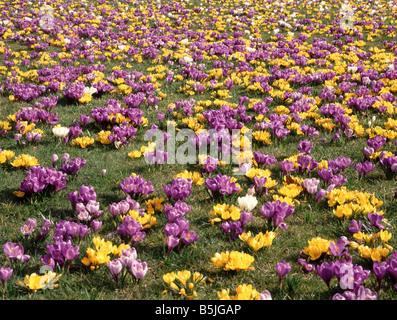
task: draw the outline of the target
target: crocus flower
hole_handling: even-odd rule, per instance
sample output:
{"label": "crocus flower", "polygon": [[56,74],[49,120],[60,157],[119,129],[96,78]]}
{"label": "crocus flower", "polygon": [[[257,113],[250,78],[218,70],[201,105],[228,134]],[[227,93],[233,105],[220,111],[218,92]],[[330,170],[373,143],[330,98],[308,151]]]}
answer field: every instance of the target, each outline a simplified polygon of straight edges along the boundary
{"label": "crocus flower", "polygon": [[257,205],[258,201],[255,196],[250,195],[246,195],[246,196],[237,198],[238,203],[241,210],[252,211],[255,207]]}
{"label": "crocus flower", "polygon": [[37,224],[37,220],[34,218],[30,218],[26,221],[25,225],[20,228],[21,232],[26,236],[27,236],[31,235],[35,228],[36,228]]}
{"label": "crocus flower", "polygon": [[109,269],[109,276],[117,283],[122,272],[123,265],[120,258],[115,258],[117,259],[112,260],[107,263],[107,265]]}
{"label": "crocus flower", "polygon": [[381,222],[383,219],[383,215],[380,214],[376,212],[374,213],[370,213],[367,215],[368,219],[372,224],[374,226],[379,229],[384,229],[384,225],[381,224]]}
{"label": "crocus flower", "polygon": [[22,262],[27,262],[30,260],[30,256],[24,254],[24,248],[18,243],[8,242],[3,245],[3,250],[4,252],[8,257],[12,265],[13,260],[18,260]]}
{"label": "crocus flower", "polygon": [[362,176],[366,176],[367,174],[375,169],[375,164],[369,161],[365,161],[364,163],[358,163],[353,166],[354,168],[358,173],[360,177]]}
{"label": "crocus flower", "polygon": [[134,261],[131,266],[130,271],[137,281],[138,281],[144,278],[148,270],[147,263],[145,262],[143,262],[139,259],[138,259]]}
{"label": "crocus flower", "polygon": [[163,187],[163,190],[166,195],[169,199],[180,200],[184,200],[190,196],[192,183],[191,179],[185,179],[181,177],[178,178],[174,179],[173,179],[171,184],[169,184]]}
{"label": "crocus flower", "polygon": [[316,268],[317,273],[326,284],[329,288],[330,286],[330,282],[335,273],[334,270],[334,263],[332,262],[324,262],[320,265],[317,265]]}
{"label": "crocus flower", "polygon": [[306,179],[303,181],[303,185],[307,192],[312,195],[317,192],[317,188],[320,181],[318,179],[314,178],[310,179]]}
{"label": "crocus flower", "polygon": [[0,268],[0,279],[2,283],[3,291],[4,293],[5,291],[5,284],[7,280],[11,277],[13,273],[13,269],[12,269],[8,267],[4,267],[4,266]]}
{"label": "crocus flower", "polygon": [[177,246],[179,246],[178,245],[180,241],[179,237],[175,236],[171,234],[172,235],[167,236],[166,242],[168,247],[166,256],[167,255],[168,256],[171,250]]}
{"label": "crocus flower", "polygon": [[279,285],[281,288],[281,282],[283,277],[290,272],[291,268],[290,264],[288,263],[284,260],[280,261],[275,267],[276,271],[278,272],[279,278]]}
{"label": "crocus flower", "polygon": [[360,232],[362,228],[362,225],[361,221],[357,221],[353,219],[354,220],[351,220],[350,224],[347,230],[350,233],[354,234]]}
{"label": "crocus flower", "polygon": [[380,290],[381,282],[386,275],[388,274],[389,270],[389,266],[387,262],[381,262],[377,260],[373,262],[373,271],[377,279],[378,283],[378,287]]}

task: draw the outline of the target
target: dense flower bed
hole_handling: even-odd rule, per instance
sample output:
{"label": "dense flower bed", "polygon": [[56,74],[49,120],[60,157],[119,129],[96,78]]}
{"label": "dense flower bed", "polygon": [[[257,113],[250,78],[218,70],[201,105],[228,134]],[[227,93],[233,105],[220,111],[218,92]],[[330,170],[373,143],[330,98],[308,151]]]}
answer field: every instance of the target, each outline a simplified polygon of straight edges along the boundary
{"label": "dense flower bed", "polygon": [[[4,212],[9,202],[20,225],[11,225],[2,217],[0,272],[4,297],[10,299],[51,289],[73,288],[76,275],[99,282],[110,281],[117,289],[157,288],[145,298],[166,296],[173,299],[271,299],[319,297],[326,289],[334,300],[388,299],[397,293],[397,254],[393,237],[397,156],[397,46],[396,41],[397,1],[254,1],[250,0],[216,1],[93,1],[57,0],[34,2],[21,0],[4,2],[0,15],[0,112],[0,176],[12,190],[1,199]],[[50,217],[32,210],[45,201],[59,198],[67,215],[56,212]],[[96,168],[96,163],[106,155],[114,156],[106,168]],[[308,278],[314,283],[301,286],[317,293],[305,294],[296,284]],[[110,175],[125,164],[130,166],[122,178]],[[326,225],[322,230],[310,225],[314,218]],[[110,190],[115,197],[107,200],[99,190]],[[300,248],[285,246],[291,238]],[[83,174],[96,175],[94,184]],[[260,274],[273,280],[259,281]],[[380,190],[371,189],[375,180]],[[28,208],[30,217],[20,208]]]}

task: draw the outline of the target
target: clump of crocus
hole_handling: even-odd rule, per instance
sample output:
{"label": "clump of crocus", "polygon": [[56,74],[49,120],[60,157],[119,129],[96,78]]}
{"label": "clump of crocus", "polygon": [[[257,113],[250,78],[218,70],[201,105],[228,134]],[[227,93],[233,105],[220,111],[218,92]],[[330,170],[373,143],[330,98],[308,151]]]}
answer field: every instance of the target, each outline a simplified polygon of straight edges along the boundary
{"label": "clump of crocus", "polygon": [[177,247],[185,246],[198,240],[199,236],[193,231],[189,229],[189,221],[182,217],[178,217],[167,222],[164,228],[164,231],[166,235],[167,253],[167,257],[173,248]]}
{"label": "clump of crocus", "polygon": [[363,176],[364,177],[370,172],[374,170],[376,165],[369,161],[366,161],[362,163],[358,163],[353,166],[354,168],[358,173],[360,178]]}
{"label": "clump of crocus", "polygon": [[183,270],[181,271],[168,273],[163,275],[163,280],[167,286],[167,290],[165,291],[170,291],[178,294],[182,297],[189,300],[193,299],[198,298],[197,289],[206,284],[207,278],[202,274],[198,272],[194,272],[193,274],[188,270]]}
{"label": "clump of crocus", "polygon": [[61,166],[59,170],[64,173],[69,175],[73,176],[77,175],[78,171],[83,167],[86,165],[86,160],[82,158],[78,157],[70,159],[69,159]]}
{"label": "clump of crocus", "polygon": [[38,159],[35,157],[31,156],[27,154],[20,154],[22,155],[18,155],[11,164],[12,166],[17,168],[22,167],[28,168],[40,165]]}
{"label": "clump of crocus", "polygon": [[120,257],[110,260],[107,264],[109,271],[109,276],[117,283],[121,282],[122,287],[123,285],[127,274],[131,274],[134,278],[137,283],[146,276],[149,269],[146,262],[143,262],[139,259],[137,259],[137,253],[135,248],[131,247],[132,248],[126,248],[122,250]]}
{"label": "clump of crocus", "polygon": [[37,225],[37,220],[34,218],[28,218],[26,222],[20,229],[21,233],[27,238],[32,234]]}
{"label": "clump of crocus", "polygon": [[211,259],[211,264],[215,266],[215,268],[224,270],[225,271],[232,271],[251,270],[255,269],[250,265],[254,262],[255,258],[252,256],[243,252],[235,251],[227,252],[216,253]]}
{"label": "clump of crocus", "polygon": [[329,254],[328,250],[331,242],[328,240],[324,239],[320,237],[315,237],[308,241],[308,246],[306,247],[302,250],[302,254],[310,258],[310,260],[314,261],[319,259],[325,255]]}
{"label": "clump of crocus", "polygon": [[124,179],[126,180],[120,182],[120,186],[123,192],[129,195],[133,198],[136,199],[143,195],[147,195],[152,193],[155,191],[151,182],[146,180],[142,177],[133,173],[128,177]]}
{"label": "clump of crocus", "polygon": [[130,216],[125,216],[122,221],[122,224],[117,227],[117,232],[121,238],[121,239],[127,243],[129,243],[133,242],[138,243],[144,238],[146,234],[142,229],[142,225],[137,220]]}
{"label": "clump of crocus", "polygon": [[140,205],[136,200],[132,199],[130,195],[127,195],[126,198],[118,202],[111,203],[108,207],[109,212],[115,221],[117,216],[125,216],[128,212],[132,210],[136,210],[140,211]]}
{"label": "clump of crocus", "polygon": [[48,289],[53,289],[59,287],[56,283],[62,275],[61,274],[57,275],[57,274],[53,272],[48,270],[45,274],[41,276],[35,273],[34,273],[30,275],[26,275],[23,282],[18,280],[18,284],[27,289],[36,292],[37,290]]}
{"label": "clump of crocus", "polygon": [[254,236],[252,236],[250,231],[246,232],[244,232],[239,235],[239,238],[255,251],[257,251],[262,248],[271,246],[273,242],[277,235],[275,232],[271,231],[266,231],[266,233],[261,232]]}
{"label": "clump of crocus", "polygon": [[270,201],[261,207],[260,212],[266,219],[268,223],[272,225],[273,231],[278,227],[284,229],[288,228],[284,220],[294,212],[294,207],[285,202],[279,200],[271,202]]}
{"label": "clump of crocus", "polygon": [[192,184],[192,180],[190,179],[186,179],[179,177],[181,178],[176,178],[172,180],[171,184],[166,184],[168,185],[163,186],[163,190],[170,201],[172,199],[176,201],[178,200],[182,200],[182,201],[189,197],[191,194],[192,189],[191,188]]}
{"label": "clump of crocus", "polygon": [[98,236],[94,237],[92,241],[95,247],[96,248],[88,248],[86,252],[86,256],[81,260],[84,265],[90,267],[90,270],[93,271],[99,268],[101,265],[106,264],[113,258],[117,258],[121,256],[124,249],[130,248],[130,246],[123,243],[118,246],[113,244],[111,241],[108,241]]}
{"label": "clump of crocus", "polygon": [[237,183],[235,178],[226,175],[219,174],[213,178],[210,178],[212,177],[206,179],[205,184],[213,197],[218,196],[231,195],[240,192],[242,189],[238,183]]}
{"label": "clump of crocus", "polygon": [[71,203],[73,209],[77,214],[77,218],[81,221],[90,221],[99,218],[103,215],[103,211],[99,209],[101,205],[97,201],[97,196],[93,186],[89,185],[81,185],[78,191],[73,191],[68,194],[68,198]]}
{"label": "clump of crocus", "polygon": [[13,193],[19,197],[28,196],[39,193],[48,191],[51,192],[56,192],[67,188],[66,183],[66,174],[56,170],[55,168],[49,167],[34,166],[30,168],[26,175],[25,179],[22,181],[17,191]]}

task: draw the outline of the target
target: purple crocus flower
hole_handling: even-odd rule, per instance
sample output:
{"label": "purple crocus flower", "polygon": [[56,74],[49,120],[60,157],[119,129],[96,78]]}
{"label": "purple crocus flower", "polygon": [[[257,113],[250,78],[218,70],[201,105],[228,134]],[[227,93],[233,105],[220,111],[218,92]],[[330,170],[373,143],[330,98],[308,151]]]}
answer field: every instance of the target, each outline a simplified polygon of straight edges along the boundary
{"label": "purple crocus flower", "polygon": [[134,247],[130,247],[130,248],[122,250],[121,257],[120,255],[120,260],[123,266],[124,266],[128,269],[130,269],[132,264],[137,258],[137,253],[135,248]]}
{"label": "purple crocus flower", "polygon": [[50,220],[44,219],[43,224],[42,222],[42,227],[38,233],[36,235],[36,242],[42,241],[48,234],[50,230],[52,223]]}
{"label": "purple crocus flower", "polygon": [[117,227],[117,231],[120,237],[125,241],[131,242],[133,241],[137,243],[138,243],[145,237],[146,233],[142,231],[142,227],[140,223],[133,218],[129,216],[125,216],[123,220],[123,224]]}
{"label": "purple crocus flower", "polygon": [[298,149],[300,153],[306,154],[310,154],[311,150],[313,147],[313,143],[310,142],[306,140],[300,140],[299,144],[298,145]]}
{"label": "purple crocus flower", "polygon": [[286,160],[278,163],[285,176],[289,174],[290,172],[295,171],[298,169],[294,169],[294,163],[295,162]]}
{"label": "purple crocus flower", "polygon": [[316,267],[312,264],[308,263],[306,259],[301,258],[297,260],[301,265],[303,269],[303,271],[308,272],[313,271],[315,268]]}
{"label": "purple crocus flower", "polygon": [[70,159],[65,162],[60,168],[59,170],[64,173],[70,175],[76,175],[80,169],[86,165],[86,160],[82,158],[78,157],[76,158]]}
{"label": "purple crocus flower", "polygon": [[186,229],[184,230],[183,230],[181,234],[181,238],[184,244],[189,244],[198,240],[199,236],[193,231]]}
{"label": "purple crocus flower", "polygon": [[377,260],[373,262],[373,271],[377,279],[378,283],[378,287],[380,290],[381,282],[385,276],[389,273],[389,266],[387,262],[381,262]]}
{"label": "purple crocus flower", "polygon": [[335,273],[334,268],[334,262],[324,262],[320,265],[317,265],[316,268],[317,273],[326,284],[329,288],[330,286],[330,282]]}
{"label": "purple crocus flower", "polygon": [[179,200],[183,200],[189,197],[191,193],[191,189],[192,183],[191,179],[177,178],[172,180],[172,183],[167,185],[163,187],[163,190],[166,195],[169,199]]}
{"label": "purple crocus flower", "polygon": [[95,220],[95,219],[91,221],[91,227],[94,233],[96,233],[96,231],[98,231],[102,226],[102,221],[98,220]]}
{"label": "purple crocus flower", "polygon": [[132,176],[126,178],[123,182],[120,182],[120,186],[123,192],[131,196],[132,197],[138,197],[138,196],[150,194],[154,192],[153,184],[149,181],[144,180],[141,176],[137,175],[138,176],[130,175]]}
{"label": "purple crocus flower", "polygon": [[366,176],[367,174],[375,169],[375,164],[369,161],[365,161],[364,163],[358,163],[353,166],[354,168],[358,173],[360,177],[362,176]]}
{"label": "purple crocus flower", "polygon": [[341,237],[341,238],[336,241],[338,242],[331,242],[329,247],[328,249],[329,253],[336,257],[341,257],[347,254],[347,247],[349,243],[348,239],[345,237]]}
{"label": "purple crocus flower", "polygon": [[13,269],[12,269],[8,267],[4,267],[4,266],[0,268],[0,281],[1,279],[3,290],[3,294],[5,291],[5,284],[7,280],[11,277],[13,273]]}
{"label": "purple crocus flower", "polygon": [[279,286],[281,287],[282,278],[291,271],[291,267],[289,263],[288,264],[285,260],[281,260],[275,267],[276,271],[278,272],[279,278]]}
{"label": "purple crocus flower", "polygon": [[107,265],[109,269],[109,276],[117,283],[119,278],[122,273],[123,263],[122,265],[121,258],[117,258],[113,260],[112,260],[107,263]]}
{"label": "purple crocus flower", "polygon": [[20,228],[21,233],[25,235],[26,236],[30,236],[36,227],[37,225],[37,220],[34,218],[30,218],[26,221],[25,225]]}
{"label": "purple crocus flower", "polygon": [[362,285],[360,285],[357,291],[356,298],[356,300],[377,300],[378,296],[376,292],[372,291],[368,288],[366,288]]}
{"label": "purple crocus flower", "polygon": [[227,221],[222,223],[221,225],[221,229],[225,231],[230,238],[233,241],[237,239],[239,235],[241,235],[244,231],[242,228],[241,222],[237,220],[238,221]]}
{"label": "purple crocus flower", "polygon": [[381,222],[383,219],[383,215],[378,214],[380,213],[374,212],[376,213],[370,213],[367,215],[368,219],[371,223],[374,226],[379,229],[383,229],[385,228],[384,225],[381,224]]}
{"label": "purple crocus flower", "polygon": [[166,242],[168,247],[167,253],[167,257],[169,255],[170,251],[178,245],[180,241],[179,237],[175,236],[171,234],[172,235],[167,236]]}
{"label": "purple crocus flower", "polygon": [[354,234],[360,232],[362,228],[362,223],[361,221],[357,221],[353,219],[354,220],[351,220],[350,224],[347,230],[350,233]]}
{"label": "purple crocus flower", "polygon": [[148,270],[148,267],[146,262],[143,262],[139,259],[138,259],[134,261],[133,262],[130,269],[131,274],[134,276],[137,282],[140,280],[144,278]]}
{"label": "purple crocus flower", "polygon": [[239,191],[240,187],[235,183],[237,182],[231,182],[230,180],[231,178],[226,175],[219,174],[213,178],[208,178],[206,179],[205,184],[210,191],[215,195],[215,194],[224,195],[230,195],[235,193]]}
{"label": "purple crocus flower", "polygon": [[3,245],[3,250],[4,252],[8,257],[12,265],[13,260],[18,260],[22,262],[27,262],[30,260],[30,256],[24,254],[24,250],[23,246],[18,243],[8,242]]}

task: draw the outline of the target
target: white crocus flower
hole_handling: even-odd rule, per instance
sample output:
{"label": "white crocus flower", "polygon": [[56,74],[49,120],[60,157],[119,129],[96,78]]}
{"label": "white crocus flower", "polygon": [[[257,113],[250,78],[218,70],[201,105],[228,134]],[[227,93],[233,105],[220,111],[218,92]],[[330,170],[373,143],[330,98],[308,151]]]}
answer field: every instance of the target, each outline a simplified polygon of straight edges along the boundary
{"label": "white crocus flower", "polygon": [[246,211],[252,211],[255,207],[257,205],[258,201],[253,195],[247,195],[243,197],[238,197],[238,203],[241,210]]}
{"label": "white crocus flower", "polygon": [[97,89],[93,87],[85,87],[84,90],[84,94],[89,94],[91,95],[97,92]]}
{"label": "white crocus flower", "polygon": [[62,139],[63,138],[67,136],[69,132],[69,129],[66,127],[54,127],[52,130],[53,134],[57,137]]}

